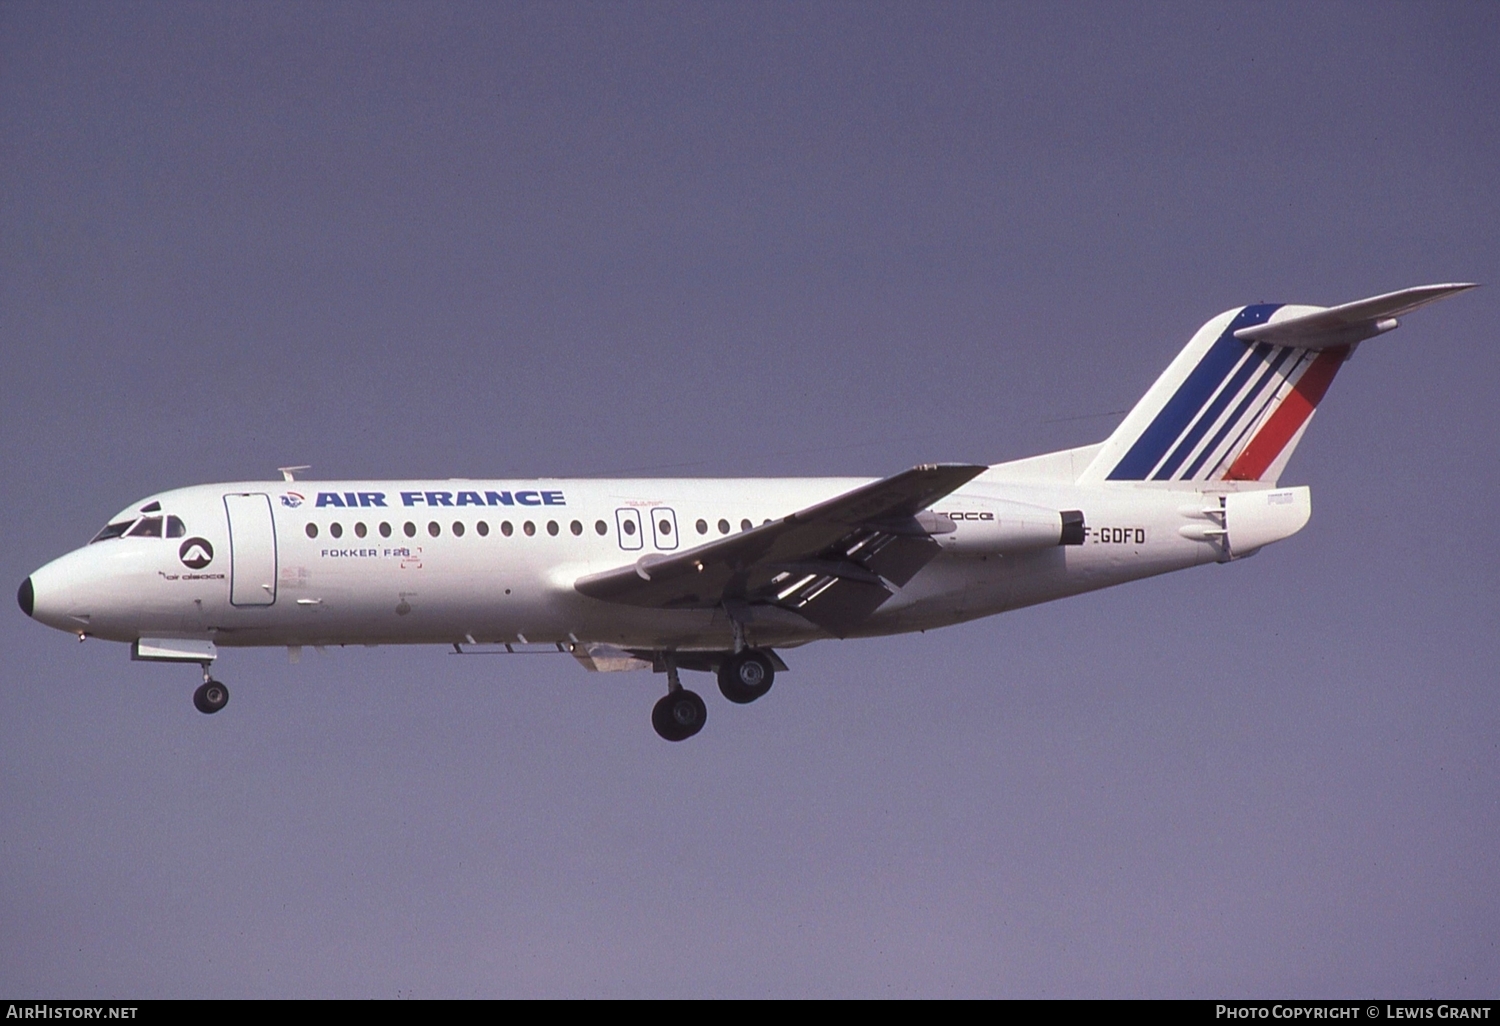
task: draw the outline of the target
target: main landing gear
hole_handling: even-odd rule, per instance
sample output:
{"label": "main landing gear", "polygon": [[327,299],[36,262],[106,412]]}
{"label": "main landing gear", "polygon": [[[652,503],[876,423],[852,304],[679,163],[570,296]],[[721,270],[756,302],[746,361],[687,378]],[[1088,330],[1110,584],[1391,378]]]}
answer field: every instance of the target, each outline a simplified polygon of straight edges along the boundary
{"label": "main landing gear", "polygon": [[213,714],[224,708],[228,701],[229,695],[227,686],[211,677],[209,671],[209,666],[206,662],[203,666],[204,683],[194,691],[193,702],[198,711],[205,714]]}
{"label": "main landing gear", "polygon": [[669,691],[667,695],[658,701],[652,710],[652,724],[656,731],[663,739],[675,742],[685,740],[699,732],[706,720],[706,705],[698,694],[682,687],[675,661],[668,658],[667,669]]}
{"label": "main landing gear", "polygon": [[[721,692],[729,701],[743,705],[754,701],[770,691],[774,678],[776,665],[770,652],[745,648],[720,660],[715,656],[686,654],[681,657],[690,669],[711,670],[718,660],[718,680]],[[663,739],[674,742],[685,740],[699,732],[706,720],[706,706],[699,695],[682,687],[679,677],[678,654],[668,652],[659,654],[658,670],[665,663],[669,693],[657,702],[652,711],[652,725]]]}
{"label": "main landing gear", "polygon": [[748,704],[765,695],[772,687],[775,672],[773,662],[764,654],[754,649],[745,649],[727,658],[721,665],[718,672],[719,687],[725,698],[737,704]]}

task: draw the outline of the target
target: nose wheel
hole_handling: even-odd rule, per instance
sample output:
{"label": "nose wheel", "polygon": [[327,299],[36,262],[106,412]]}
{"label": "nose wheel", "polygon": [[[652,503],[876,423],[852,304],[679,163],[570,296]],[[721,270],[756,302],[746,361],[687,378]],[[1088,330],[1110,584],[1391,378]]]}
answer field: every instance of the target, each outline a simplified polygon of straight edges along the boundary
{"label": "nose wheel", "polygon": [[193,695],[193,702],[196,709],[205,714],[213,714],[224,708],[228,701],[229,695],[227,686],[209,677],[208,666],[204,665],[204,682],[195,691]]}

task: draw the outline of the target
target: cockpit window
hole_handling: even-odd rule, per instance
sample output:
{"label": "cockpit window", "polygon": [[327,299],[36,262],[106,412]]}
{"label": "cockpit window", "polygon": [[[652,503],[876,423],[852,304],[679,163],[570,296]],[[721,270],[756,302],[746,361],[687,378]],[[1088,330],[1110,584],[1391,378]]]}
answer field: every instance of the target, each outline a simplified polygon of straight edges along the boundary
{"label": "cockpit window", "polygon": [[159,516],[154,517],[145,517],[138,521],[126,534],[130,537],[163,537],[163,518]]}
{"label": "cockpit window", "polygon": [[150,516],[111,523],[101,530],[90,542],[91,544],[124,536],[133,537],[175,538],[184,536],[187,532],[182,519],[174,515],[165,517],[159,516]]}
{"label": "cockpit window", "polygon": [[135,521],[132,519],[109,524],[104,528],[91,540],[90,544],[120,537],[128,530]]}

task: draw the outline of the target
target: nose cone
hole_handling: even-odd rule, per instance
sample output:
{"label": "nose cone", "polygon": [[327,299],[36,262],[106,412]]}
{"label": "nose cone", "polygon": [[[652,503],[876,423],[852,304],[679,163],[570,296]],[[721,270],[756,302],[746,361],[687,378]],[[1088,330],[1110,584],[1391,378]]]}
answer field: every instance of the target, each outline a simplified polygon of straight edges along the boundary
{"label": "nose cone", "polygon": [[86,550],[79,550],[67,554],[33,571],[18,590],[17,599],[22,610],[39,623],[74,634],[84,631],[92,634],[91,620],[101,602],[100,585],[108,580],[102,577],[96,555]]}

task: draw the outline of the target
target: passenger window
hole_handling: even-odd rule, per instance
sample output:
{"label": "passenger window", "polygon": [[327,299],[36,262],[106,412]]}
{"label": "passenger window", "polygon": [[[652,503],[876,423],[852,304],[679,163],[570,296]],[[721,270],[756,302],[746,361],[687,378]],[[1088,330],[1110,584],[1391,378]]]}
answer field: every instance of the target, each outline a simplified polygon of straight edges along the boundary
{"label": "passenger window", "polygon": [[166,524],[166,536],[170,538],[181,537],[185,535],[185,525],[181,518],[174,516],[168,516]]}
{"label": "passenger window", "polygon": [[410,538],[415,536],[417,531],[415,523],[410,522],[406,522],[403,527],[403,530],[406,536]]}
{"label": "passenger window", "polygon": [[742,531],[749,531],[752,527],[752,522],[748,519],[743,519],[740,526]]}
{"label": "passenger window", "polygon": [[697,531],[700,535],[706,534],[708,530],[708,526],[705,520],[701,519],[697,519],[695,526]]}
{"label": "passenger window", "polygon": [[583,526],[579,521],[573,520],[570,525],[570,531],[575,536],[580,536],[583,532]]}
{"label": "passenger window", "polygon": [[636,527],[634,521],[626,518],[623,523],[623,530],[627,536],[633,536],[636,532]]}
{"label": "passenger window", "polygon": [[362,522],[357,522],[354,526],[354,532],[357,537],[361,538],[365,538],[367,534],[367,526]]}
{"label": "passenger window", "polygon": [[523,526],[524,533],[528,536],[534,536],[536,531],[535,524],[530,521],[526,521]]}
{"label": "passenger window", "polygon": [[382,522],[379,526],[379,532],[382,537],[389,538],[392,532],[390,524],[387,522]]}
{"label": "passenger window", "polygon": [[319,531],[318,526],[314,523],[308,523],[305,528],[305,532],[308,538],[313,539],[317,538]]}
{"label": "passenger window", "polygon": [[547,524],[547,528],[548,534],[555,537],[559,532],[559,526],[556,521],[549,521]]}
{"label": "passenger window", "polygon": [[512,536],[513,532],[512,524],[508,520],[501,523],[501,532],[506,537]]}
{"label": "passenger window", "polygon": [[462,537],[465,532],[465,527],[463,523],[455,521],[452,526],[453,534],[458,537]]}
{"label": "passenger window", "polygon": [[129,531],[127,536],[134,537],[162,537],[163,531],[163,519],[159,517],[146,517],[138,521],[134,527]]}
{"label": "passenger window", "polygon": [[476,529],[480,536],[485,537],[489,534],[489,528],[487,522],[483,521],[479,521],[476,525]]}
{"label": "passenger window", "polygon": [[607,535],[607,525],[605,521],[601,520],[597,520],[595,526],[596,533],[601,536]]}
{"label": "passenger window", "polygon": [[661,535],[668,536],[672,533],[672,525],[670,520],[664,518],[658,522],[658,530]]}
{"label": "passenger window", "polygon": [[441,530],[440,525],[436,522],[429,522],[428,529],[429,535],[435,538],[439,536]]}
{"label": "passenger window", "polygon": [[729,523],[726,519],[720,519],[717,526],[720,533],[726,535],[730,532],[731,527]]}
{"label": "passenger window", "polygon": [[335,522],[329,525],[329,532],[332,537],[336,539],[341,537],[343,532],[341,524]]}

